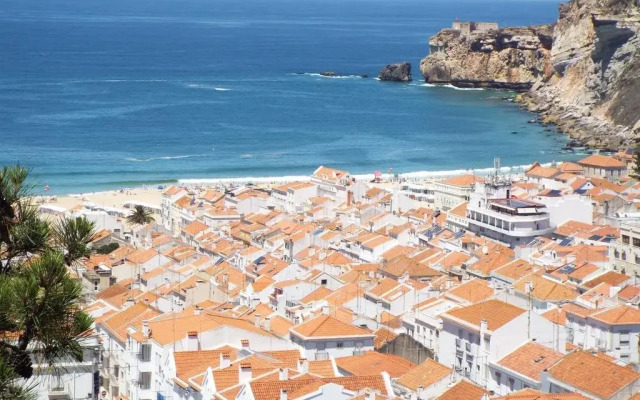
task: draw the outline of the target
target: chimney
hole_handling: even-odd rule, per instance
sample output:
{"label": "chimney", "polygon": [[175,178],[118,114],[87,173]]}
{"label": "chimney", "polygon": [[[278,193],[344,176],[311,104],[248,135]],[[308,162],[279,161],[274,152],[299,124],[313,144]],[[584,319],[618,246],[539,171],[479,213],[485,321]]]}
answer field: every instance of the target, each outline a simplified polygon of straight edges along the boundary
{"label": "chimney", "polygon": [[143,321],[142,324],[142,333],[145,338],[148,338],[149,336],[149,325],[148,321]]}
{"label": "chimney", "polygon": [[254,316],[254,322],[256,327],[259,327],[260,325],[260,319],[261,315],[258,313],[257,312]]}
{"label": "chimney", "polygon": [[288,369],[286,368],[280,368],[279,371],[279,380],[283,381],[284,380],[288,380]]}
{"label": "chimney", "polygon": [[199,343],[198,332],[196,331],[188,331],[186,339],[187,343],[187,347],[186,345],[188,351],[195,351],[199,350]]}
{"label": "chimney", "polygon": [[230,354],[227,352],[221,352],[220,355],[220,368],[228,368],[230,365]]}
{"label": "chimney", "polygon": [[281,389],[280,392],[280,400],[286,400],[288,399],[287,390],[285,389]]}
{"label": "chimney", "polygon": [[249,340],[246,339],[242,339],[241,342],[241,346],[243,350],[249,350]]}
{"label": "chimney", "polygon": [[309,369],[309,364],[307,359],[306,358],[302,358],[298,360],[298,370],[302,373],[308,373]]}
{"label": "chimney", "polygon": [[330,315],[330,309],[329,305],[323,305],[322,308],[322,313],[325,315]]}
{"label": "chimney", "polygon": [[350,190],[348,190],[347,193],[347,205],[348,207],[352,205],[353,199],[353,192]]}
{"label": "chimney", "polygon": [[251,364],[249,363],[240,363],[239,368],[239,383],[244,383],[252,379],[252,371]]}
{"label": "chimney", "polygon": [[420,399],[426,398],[424,387],[420,385],[420,386],[417,387],[417,397]]}
{"label": "chimney", "polygon": [[[369,389],[366,394],[365,400],[375,400],[376,396],[376,394],[373,390]],[[418,388],[420,391],[421,386]]]}
{"label": "chimney", "polygon": [[264,324],[263,329],[269,332],[271,331],[271,317],[266,317],[264,320]]}
{"label": "chimney", "polygon": [[200,315],[201,313],[201,308],[199,306],[195,306],[194,311],[194,315]]}

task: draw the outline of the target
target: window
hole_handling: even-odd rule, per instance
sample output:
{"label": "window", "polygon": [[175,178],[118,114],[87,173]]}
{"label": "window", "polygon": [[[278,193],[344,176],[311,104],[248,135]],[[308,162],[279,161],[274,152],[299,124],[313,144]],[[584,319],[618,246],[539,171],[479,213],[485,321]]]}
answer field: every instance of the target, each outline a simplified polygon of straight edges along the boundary
{"label": "window", "polygon": [[342,342],[337,342],[337,348],[342,348],[344,347],[344,343]]}
{"label": "window", "polygon": [[116,378],[118,378],[120,374],[120,370],[119,365],[115,365],[114,367],[113,374]]}
{"label": "window", "polygon": [[633,246],[638,247],[640,247],[640,238],[638,238],[634,237],[633,239],[632,237]]}
{"label": "window", "polygon": [[501,378],[502,376],[500,372],[495,372],[495,379],[497,384],[500,385],[501,381]]}
{"label": "window", "polygon": [[140,357],[141,361],[150,361],[151,357],[151,345],[149,344],[141,344]]}
{"label": "window", "polygon": [[508,378],[508,385],[510,390],[513,391],[515,386],[515,382],[514,378]]}
{"label": "window", "polygon": [[321,279],[321,285],[327,285],[327,279]]}
{"label": "window", "polygon": [[629,331],[627,330],[623,330],[625,331],[620,331],[620,346],[623,347],[628,347],[629,345]]}
{"label": "window", "polygon": [[623,243],[628,244],[630,243],[630,237],[627,235],[622,235],[621,238]]}
{"label": "window", "polygon": [[151,387],[151,373],[149,372],[141,372],[139,378],[139,385],[141,389],[146,390],[150,389]]}

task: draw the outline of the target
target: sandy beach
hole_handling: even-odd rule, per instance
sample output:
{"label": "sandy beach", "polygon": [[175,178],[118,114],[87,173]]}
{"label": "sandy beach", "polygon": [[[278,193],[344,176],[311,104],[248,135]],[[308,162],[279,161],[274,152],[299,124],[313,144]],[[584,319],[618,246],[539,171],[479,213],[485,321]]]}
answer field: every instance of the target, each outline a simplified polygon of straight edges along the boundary
{"label": "sandy beach", "polygon": [[124,208],[124,204],[129,201],[137,201],[155,205],[159,207],[161,204],[162,190],[155,188],[135,188],[133,189],[127,189],[93,193],[88,193],[80,195],[59,195],[55,196],[35,197],[36,201],[45,204],[50,204],[67,209],[89,202],[109,207]]}

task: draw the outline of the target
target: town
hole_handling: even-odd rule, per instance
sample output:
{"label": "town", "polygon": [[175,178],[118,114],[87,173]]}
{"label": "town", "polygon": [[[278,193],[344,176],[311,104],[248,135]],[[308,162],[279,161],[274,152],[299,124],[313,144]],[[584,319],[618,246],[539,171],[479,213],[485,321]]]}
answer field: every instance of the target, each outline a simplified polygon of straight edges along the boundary
{"label": "town", "polygon": [[105,207],[89,202],[69,209],[42,203],[39,211],[48,218],[83,216],[97,224],[92,246],[99,251],[70,269],[86,290],[86,311],[95,319],[94,335],[87,340],[88,361],[68,366],[61,375],[38,387],[43,399],[82,398],[95,387],[101,400],[176,400],[439,399],[640,399],[639,349],[640,319],[640,181],[633,176],[633,151],[610,155],[594,154],[575,162],[535,164],[519,173],[504,172],[496,159],[494,171],[483,176],[470,173],[441,179],[406,179],[379,173],[371,180],[357,179],[347,172],[320,165],[306,180],[269,185],[170,186],[162,188],[161,203],[141,205],[156,214],[154,222],[132,225],[124,221],[130,210]]}

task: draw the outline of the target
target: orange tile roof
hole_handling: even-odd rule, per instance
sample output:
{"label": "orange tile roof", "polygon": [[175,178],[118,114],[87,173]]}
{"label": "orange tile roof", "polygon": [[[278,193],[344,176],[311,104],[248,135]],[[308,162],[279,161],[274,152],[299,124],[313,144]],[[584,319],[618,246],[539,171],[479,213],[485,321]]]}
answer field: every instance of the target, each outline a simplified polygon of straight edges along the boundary
{"label": "orange tile roof", "polygon": [[183,228],[182,231],[192,236],[194,236],[203,231],[209,228],[208,227],[207,225],[197,220],[195,220]]}
{"label": "orange tile roof", "polygon": [[398,378],[396,382],[401,385],[416,392],[419,386],[426,388],[448,377],[452,373],[452,369],[431,359],[427,359],[427,360],[411,369]]}
{"label": "orange tile roof", "polygon": [[305,338],[332,337],[338,338],[347,337],[369,337],[373,338],[374,334],[369,331],[363,329],[339,320],[329,315],[322,315],[320,316],[305,322],[292,328],[291,327],[291,332]]}
{"label": "orange tile roof", "polygon": [[435,400],[481,400],[484,395],[489,393],[488,392],[472,383],[466,380],[462,380],[436,398]]}
{"label": "orange tile roof", "polygon": [[364,375],[379,374],[383,372],[387,372],[391,378],[397,378],[414,368],[414,364],[397,355],[389,354],[384,354],[373,351],[368,351],[361,355],[357,355],[337,358],[335,360],[337,366],[351,375],[357,376]]}
{"label": "orange tile roof", "polygon": [[305,304],[321,300],[329,296],[329,295],[333,293],[333,291],[325,286],[323,285],[306,296],[301,299],[300,298],[300,303]]}
{"label": "orange tile roof", "polygon": [[330,359],[326,360],[314,360],[308,361],[308,372],[315,375],[325,378],[335,377],[336,375],[334,370],[332,361]]}
{"label": "orange tile roof", "polygon": [[612,157],[605,156],[600,154],[594,154],[589,156],[578,161],[578,164],[582,165],[599,167],[602,168],[626,168],[626,165],[622,162]]}
{"label": "orange tile roof", "polygon": [[375,332],[374,345],[374,349],[379,349],[385,345],[385,344],[390,342],[394,340],[398,335],[384,327],[382,327]]}
{"label": "orange tile roof", "polygon": [[494,295],[493,289],[489,285],[488,281],[482,280],[484,279],[475,278],[460,285],[448,291],[444,296],[454,299],[460,299],[472,304],[485,300]]}
{"label": "orange tile roof", "polygon": [[208,367],[217,368],[220,366],[220,362],[221,354],[226,354],[229,356],[229,360],[232,361],[237,358],[237,349],[229,346],[225,346],[218,349],[210,350],[188,351],[180,351],[174,352],[174,356],[176,371],[176,375],[185,382],[191,377],[205,371]]}
{"label": "orange tile roof", "polygon": [[526,288],[527,282],[531,282],[533,285],[533,289],[531,292],[531,297],[537,299],[545,301],[570,301],[575,299],[578,295],[578,293],[569,287],[534,274],[530,274],[523,277],[513,284],[513,288],[521,293],[526,294]]}
{"label": "orange tile roof", "polygon": [[619,273],[614,271],[607,271],[607,272],[583,284],[587,287],[592,288],[602,283],[606,283],[612,286],[617,286],[621,284],[630,279],[630,277],[624,274]]}
{"label": "orange tile roof", "polygon": [[484,182],[484,178],[471,174],[462,175],[454,177],[443,180],[442,183],[453,186],[462,187],[469,187],[473,185],[478,182]]}
{"label": "orange tile roof", "polygon": [[609,398],[622,389],[639,379],[640,375],[631,369],[620,366],[604,359],[583,351],[577,350],[567,355],[559,362],[548,370],[549,375],[555,379],[570,385],[580,390],[602,398]]}
{"label": "orange tile roof", "polygon": [[625,305],[621,305],[591,314],[590,318],[597,320],[609,325],[621,325],[640,324],[640,311],[638,308]]}
{"label": "orange tile roof", "polygon": [[102,321],[102,326],[113,334],[113,336],[123,343],[125,343],[127,336],[127,329],[134,326],[141,325],[142,321],[154,318],[160,314],[159,312],[147,305],[141,302],[139,302],[128,308],[112,315]]}
{"label": "orange tile roof", "polygon": [[563,357],[562,353],[553,350],[536,342],[528,342],[511,353],[499,360],[498,364],[513,371],[517,372],[534,380],[540,383],[541,379],[540,376],[542,372],[556,363]]}
{"label": "orange tile roof", "polygon": [[447,312],[440,315],[444,318],[446,317],[464,321],[464,322],[479,327],[482,320],[487,320],[488,328],[490,331],[494,331],[527,311],[510,304],[497,300],[489,300],[484,302],[479,303],[462,308],[447,311]]}

